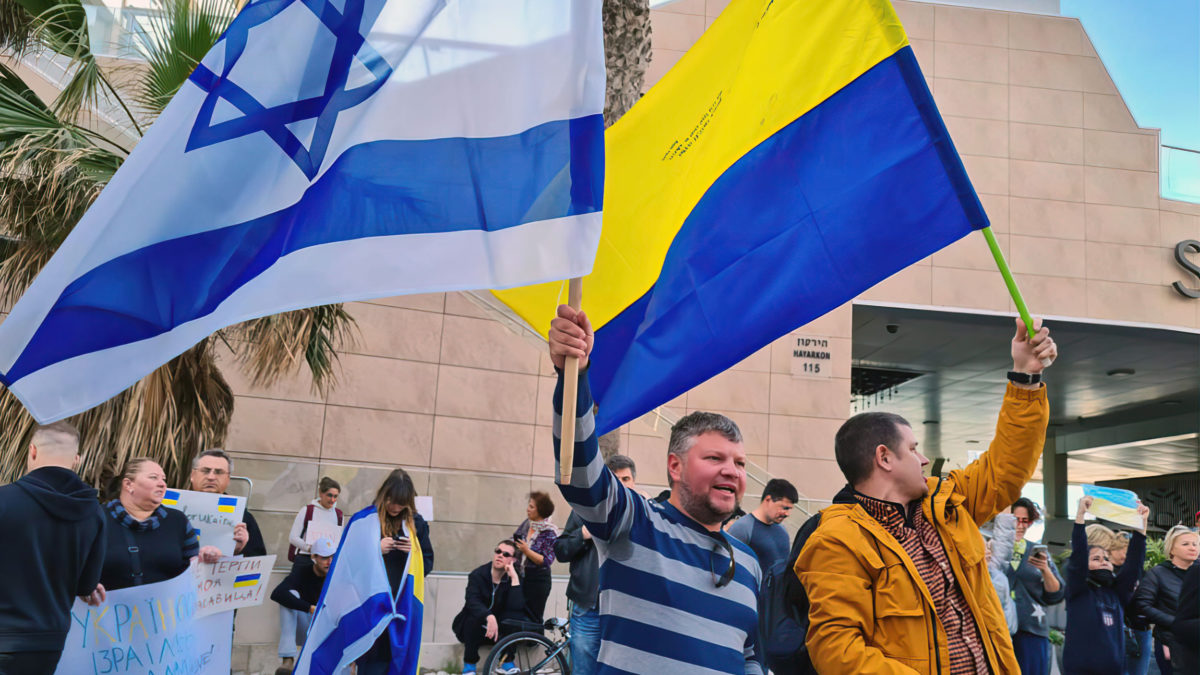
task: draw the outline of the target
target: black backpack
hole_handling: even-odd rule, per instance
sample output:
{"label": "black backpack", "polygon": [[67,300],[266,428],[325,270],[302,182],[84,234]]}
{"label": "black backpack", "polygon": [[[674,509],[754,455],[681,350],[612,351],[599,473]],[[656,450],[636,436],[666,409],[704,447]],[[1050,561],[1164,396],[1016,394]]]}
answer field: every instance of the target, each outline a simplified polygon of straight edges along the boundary
{"label": "black backpack", "polygon": [[818,526],[822,515],[818,512],[807,520],[796,534],[787,559],[777,562],[764,572],[759,595],[759,633],[763,652],[768,668],[777,675],[816,675],[805,642],[809,621],[808,615],[809,603],[805,592],[793,569],[805,543]]}

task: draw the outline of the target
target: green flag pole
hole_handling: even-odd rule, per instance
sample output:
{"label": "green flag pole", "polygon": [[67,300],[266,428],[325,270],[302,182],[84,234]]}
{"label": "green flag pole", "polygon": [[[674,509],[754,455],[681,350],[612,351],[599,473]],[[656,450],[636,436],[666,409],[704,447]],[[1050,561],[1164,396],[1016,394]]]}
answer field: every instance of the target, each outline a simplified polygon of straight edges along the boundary
{"label": "green flag pole", "polygon": [[1022,320],[1025,324],[1030,338],[1035,335],[1034,324],[1020,291],[989,225],[981,230],[990,250]]}

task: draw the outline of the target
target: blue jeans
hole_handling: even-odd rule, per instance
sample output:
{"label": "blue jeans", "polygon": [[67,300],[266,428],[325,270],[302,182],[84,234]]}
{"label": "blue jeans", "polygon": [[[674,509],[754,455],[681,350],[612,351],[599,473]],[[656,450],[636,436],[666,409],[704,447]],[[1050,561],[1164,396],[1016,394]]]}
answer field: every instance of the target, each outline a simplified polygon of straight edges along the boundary
{"label": "blue jeans", "polygon": [[600,646],[600,625],[599,614],[596,609],[585,609],[572,603],[570,619],[571,640],[570,649],[573,675],[593,675],[597,668],[597,659]]}
{"label": "blue jeans", "polygon": [[1050,675],[1050,664],[1051,644],[1048,638],[1021,631],[1012,636],[1015,654],[1023,675]]}
{"label": "blue jeans", "polygon": [[1132,633],[1139,649],[1139,657],[1127,657],[1123,675],[1147,675],[1152,657],[1152,632],[1149,628],[1142,630],[1133,629]]}

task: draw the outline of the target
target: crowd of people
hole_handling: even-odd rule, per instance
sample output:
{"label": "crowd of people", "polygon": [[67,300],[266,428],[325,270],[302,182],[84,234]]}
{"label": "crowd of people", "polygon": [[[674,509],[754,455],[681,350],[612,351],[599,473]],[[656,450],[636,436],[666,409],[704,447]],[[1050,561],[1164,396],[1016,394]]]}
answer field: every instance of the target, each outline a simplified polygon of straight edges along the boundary
{"label": "crowd of people", "polygon": [[[464,600],[451,628],[464,647],[464,674],[477,671],[481,649],[518,630],[538,629],[545,618],[554,561],[568,562],[572,673],[603,673],[1015,673],[1049,675],[1053,658],[1051,608],[1066,604],[1062,672],[1145,675],[1152,660],[1162,675],[1200,672],[1197,584],[1200,535],[1181,524],[1165,533],[1163,562],[1143,572],[1149,509],[1140,507],[1141,526],[1127,534],[1084,521],[1093,498],[1080,500],[1064,574],[1046,547],[1025,538],[1042,513],[1021,491],[1040,461],[1049,415],[1043,372],[1058,354],[1045,326],[1029,337],[1020,321],[1011,343],[1012,366],[992,445],[978,460],[945,476],[925,476],[926,459],[907,420],[890,413],[868,412],[852,416],[837,432],[832,450],[847,485],[791,539],[782,525],[800,500],[796,488],[785,479],[771,479],[752,512],[738,509],[746,490],[746,451],[738,424],[724,415],[695,411],[674,424],[665,454],[669,489],[652,500],[637,490],[637,468],[629,456],[600,456],[587,373],[593,335],[586,315],[564,305],[550,328],[550,354],[560,376],[553,400],[555,453],[561,461],[562,370],[568,356],[581,361],[572,477],[558,488],[573,510],[561,531],[553,521],[554,501],[545,492],[529,492],[524,520],[468,576]],[[74,473],[80,437],[68,424],[55,423],[33,433],[26,476],[0,490],[0,535],[28,552],[21,564],[1,563],[7,581],[0,593],[0,673],[53,673],[63,646],[75,597],[100,605],[110,591],[172,579],[193,563],[219,561],[221,550],[203,545],[183,513],[162,504],[168,486],[163,468],[148,458],[132,458],[114,480],[105,500]],[[317,484],[315,498],[296,513],[288,536],[290,571],[270,594],[280,613],[279,673],[291,672],[337,555],[367,553],[338,551],[338,533],[348,519],[337,506],[342,487],[328,476]],[[371,506],[380,523],[378,552],[395,596],[416,542],[425,575],[433,569],[434,552],[409,474],[395,468],[380,485]],[[186,488],[223,495],[229,487],[234,461],[226,452],[209,449],[195,458]],[[235,555],[265,555],[262,532],[248,509],[233,533]],[[393,648],[383,635],[355,661],[359,675],[389,672]],[[499,672],[520,672],[503,653]]]}

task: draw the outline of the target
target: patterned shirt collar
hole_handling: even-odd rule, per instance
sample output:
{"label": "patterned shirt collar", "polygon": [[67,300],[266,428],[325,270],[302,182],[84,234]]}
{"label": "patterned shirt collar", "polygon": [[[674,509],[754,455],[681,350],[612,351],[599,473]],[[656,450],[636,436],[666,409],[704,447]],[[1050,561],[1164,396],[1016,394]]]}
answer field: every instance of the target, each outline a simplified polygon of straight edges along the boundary
{"label": "patterned shirt collar", "polygon": [[911,528],[915,527],[914,520],[915,515],[919,510],[921,504],[920,500],[910,503],[907,508],[898,503],[872,497],[854,490],[853,495],[860,505],[875,519],[887,529],[903,526]]}
{"label": "patterned shirt collar", "polygon": [[105,506],[114,519],[123,526],[134,531],[144,531],[157,529],[167,514],[165,508],[161,505],[145,520],[140,521],[134,518],[124,507],[117,498],[108,502]]}

